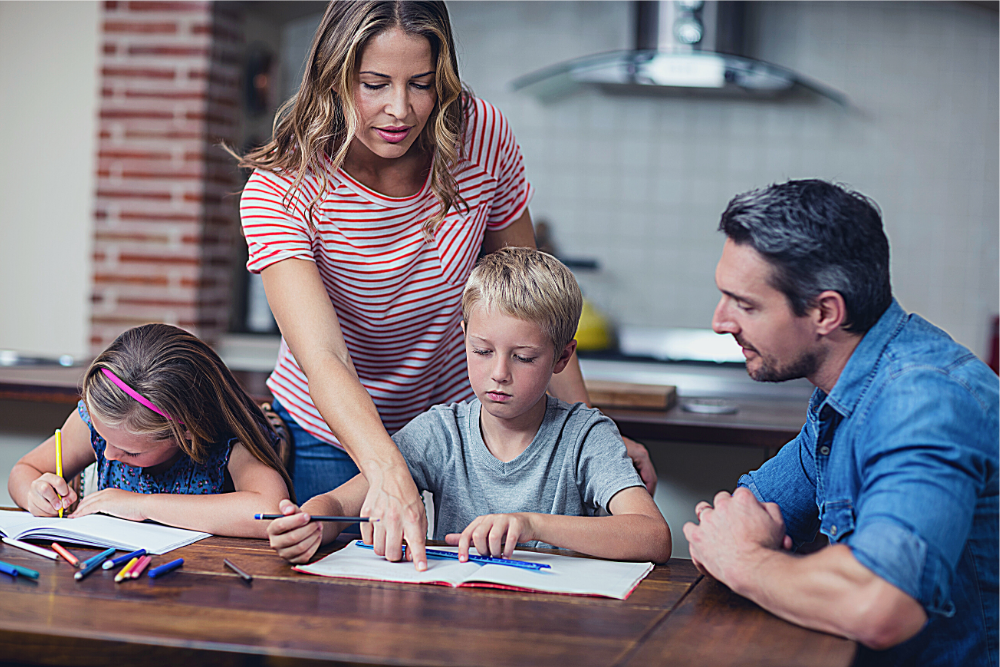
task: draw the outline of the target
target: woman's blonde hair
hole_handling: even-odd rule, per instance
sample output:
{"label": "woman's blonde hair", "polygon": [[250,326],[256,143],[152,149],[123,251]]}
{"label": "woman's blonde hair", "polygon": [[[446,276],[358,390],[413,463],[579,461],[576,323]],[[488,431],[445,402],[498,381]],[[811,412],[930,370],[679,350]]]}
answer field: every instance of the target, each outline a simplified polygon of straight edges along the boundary
{"label": "woman's blonde hair", "polygon": [[[88,412],[107,424],[135,434],[150,435],[162,439],[173,439],[184,454],[200,464],[205,461],[211,446],[236,438],[254,457],[280,473],[294,501],[294,490],[290,477],[281,462],[273,444],[275,436],[262,410],[240,385],[227,366],[209,346],[192,334],[171,325],[154,323],[140,326],[125,331],[94,360],[84,376],[81,393]],[[106,369],[167,416],[154,411],[133,398],[101,370]]]}
{"label": "woman's blonde hair", "polygon": [[555,257],[532,248],[506,247],[482,257],[472,271],[463,293],[462,301],[463,319],[467,325],[472,309],[479,305],[490,311],[498,311],[507,315],[537,324],[550,339],[554,347],[557,359],[575,336],[582,309],[582,295],[576,279],[570,270]]}
{"label": "woman's blonde hair", "polygon": [[307,204],[309,227],[314,228],[313,220],[317,203],[330,186],[328,170],[322,163],[325,156],[331,160],[329,171],[335,171],[342,166],[358,127],[358,116],[353,96],[357,84],[362,50],[373,37],[393,28],[429,39],[435,64],[436,104],[415,146],[432,154],[431,190],[440,202],[440,210],[424,224],[424,233],[431,236],[452,207],[464,205],[451,169],[462,157],[465,116],[471,97],[459,78],[457,59],[448,13],[443,2],[418,2],[362,0],[333,0],[328,7],[313,40],[299,91],[280,107],[275,118],[271,140],[239,158],[239,167],[262,169],[294,175],[294,181],[284,196],[283,204],[290,209],[304,177],[310,170],[322,179],[320,189]]}

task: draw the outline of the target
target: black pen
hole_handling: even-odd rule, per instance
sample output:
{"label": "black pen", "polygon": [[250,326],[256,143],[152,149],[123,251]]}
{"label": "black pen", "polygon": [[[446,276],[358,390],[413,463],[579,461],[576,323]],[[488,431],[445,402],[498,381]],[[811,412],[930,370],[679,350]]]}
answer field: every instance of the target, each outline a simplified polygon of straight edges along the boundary
{"label": "black pen", "polygon": [[[314,515],[310,515],[310,521],[317,521],[354,522],[378,522],[378,519],[372,519],[368,517],[330,516]],[[283,518],[287,515],[279,514],[255,514],[254,517],[257,520],[271,520]]]}
{"label": "black pen", "polygon": [[240,576],[243,580],[247,582],[251,582],[253,578],[251,575],[243,570],[227,559],[224,558],[224,564]]}

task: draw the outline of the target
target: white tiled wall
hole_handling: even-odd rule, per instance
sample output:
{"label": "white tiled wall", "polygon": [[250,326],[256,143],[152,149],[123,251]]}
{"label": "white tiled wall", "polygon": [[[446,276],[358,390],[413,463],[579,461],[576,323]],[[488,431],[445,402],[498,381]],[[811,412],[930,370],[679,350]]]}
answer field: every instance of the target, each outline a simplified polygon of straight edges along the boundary
{"label": "white tiled wall", "polygon": [[712,275],[723,241],[715,230],[720,213],[733,194],[789,178],[817,177],[841,182],[874,198],[882,208],[891,245],[894,288],[902,305],[934,321],[981,356],[986,351],[988,322],[998,307],[998,13],[965,3],[811,2],[753,3],[758,15],[754,35],[759,56],[843,91],[854,105],[848,110],[822,98],[808,96],[773,102],[659,97],[616,97],[591,89],[552,103],[510,90],[511,79],[572,57],[632,46],[632,5],[625,2],[454,2],[449,5],[459,48],[461,75],[476,93],[500,107],[510,120],[523,150],[529,177],[538,190],[531,208],[534,219],[548,219],[563,254],[598,258],[602,271],[579,276],[587,296],[619,323],[656,326],[707,327],[717,298]]}

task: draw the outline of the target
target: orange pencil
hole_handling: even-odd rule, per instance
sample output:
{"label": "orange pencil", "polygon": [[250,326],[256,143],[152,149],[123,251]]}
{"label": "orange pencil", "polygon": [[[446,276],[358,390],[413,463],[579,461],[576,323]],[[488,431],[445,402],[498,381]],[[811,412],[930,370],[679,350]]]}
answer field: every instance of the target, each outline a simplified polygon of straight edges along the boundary
{"label": "orange pencil", "polygon": [[146,567],[152,560],[151,556],[147,555],[140,558],[140,559],[132,569],[128,573],[130,578],[135,579],[139,578]]}
{"label": "orange pencil", "polygon": [[69,563],[74,567],[78,567],[80,562],[78,558],[56,542],[53,542],[51,546],[54,551],[55,551]]}
{"label": "orange pencil", "polygon": [[137,563],[139,559],[138,557],[134,557],[119,571],[115,577],[115,582],[119,583],[129,576],[130,569]]}

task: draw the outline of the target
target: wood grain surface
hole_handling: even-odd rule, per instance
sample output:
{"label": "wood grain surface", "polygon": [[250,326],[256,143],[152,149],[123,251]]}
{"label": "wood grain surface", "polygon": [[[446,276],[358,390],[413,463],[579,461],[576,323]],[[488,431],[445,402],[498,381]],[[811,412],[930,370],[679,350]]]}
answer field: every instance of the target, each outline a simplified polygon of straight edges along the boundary
{"label": "wood grain surface", "polygon": [[[160,578],[113,583],[114,571],[99,570],[81,582],[73,581],[74,569],[62,561],[51,561],[0,543],[0,559],[41,571],[39,581],[0,575],[0,663],[85,667],[93,665],[142,666],[355,664],[376,665],[575,665],[674,664],[671,656],[694,655],[706,636],[726,637],[727,646],[715,646],[722,656],[746,655],[767,646],[771,665],[850,664],[849,650],[829,657],[827,647],[854,644],[797,628],[754,607],[718,585],[701,595],[702,579],[689,561],[677,559],[656,567],[627,600],[412,585],[325,578],[296,573],[262,541],[213,537],[156,558],[153,566],[183,556],[184,567]],[[255,577],[249,584],[223,566],[226,557]],[[821,663],[801,658],[813,648],[826,655]],[[74,548],[83,556],[97,551]]]}

